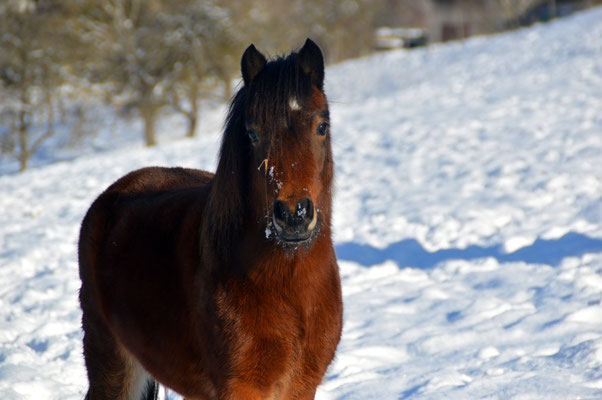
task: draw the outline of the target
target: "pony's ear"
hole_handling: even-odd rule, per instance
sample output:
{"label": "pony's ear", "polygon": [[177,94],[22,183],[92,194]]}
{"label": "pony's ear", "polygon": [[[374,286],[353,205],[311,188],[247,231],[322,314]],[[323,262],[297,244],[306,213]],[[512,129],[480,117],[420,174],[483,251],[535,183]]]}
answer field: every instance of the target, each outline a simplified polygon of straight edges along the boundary
{"label": "pony's ear", "polygon": [[241,62],[241,70],[245,86],[249,86],[252,81],[259,73],[263,69],[267,62],[265,56],[258,51],[252,43],[245,51],[242,57]]}
{"label": "pony's ear", "polygon": [[324,72],[324,61],[322,52],[318,45],[310,39],[308,38],[298,54],[298,61],[303,71],[310,76],[311,82],[321,90],[323,90]]}

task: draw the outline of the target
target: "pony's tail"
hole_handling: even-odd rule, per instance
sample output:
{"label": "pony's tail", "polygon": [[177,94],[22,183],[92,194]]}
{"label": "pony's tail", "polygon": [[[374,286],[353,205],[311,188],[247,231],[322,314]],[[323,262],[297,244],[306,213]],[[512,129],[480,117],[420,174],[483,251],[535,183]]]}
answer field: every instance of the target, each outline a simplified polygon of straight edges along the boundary
{"label": "pony's tail", "polygon": [[158,399],[159,387],[158,383],[154,380],[152,380],[152,379],[148,381],[146,393],[141,399],[142,400],[156,400]]}

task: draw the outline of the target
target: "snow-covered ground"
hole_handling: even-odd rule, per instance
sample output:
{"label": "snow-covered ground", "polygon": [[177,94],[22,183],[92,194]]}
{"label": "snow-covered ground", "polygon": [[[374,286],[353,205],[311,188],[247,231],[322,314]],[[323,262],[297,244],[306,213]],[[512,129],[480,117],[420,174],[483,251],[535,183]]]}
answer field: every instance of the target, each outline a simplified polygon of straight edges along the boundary
{"label": "snow-covered ground", "polygon": [[[345,300],[345,327],[337,358],[318,393],[318,399],[602,399],[602,7],[561,20],[509,33],[410,51],[384,53],[328,68],[327,92],[331,101],[337,178],[334,224]],[[153,149],[130,148],[54,164],[15,175],[0,176],[0,399],[81,399],[87,386],[82,358],[76,246],[79,224],[90,202],[110,183],[128,171],[145,165],[177,165],[214,169],[219,138],[218,132],[192,140],[181,140]]]}

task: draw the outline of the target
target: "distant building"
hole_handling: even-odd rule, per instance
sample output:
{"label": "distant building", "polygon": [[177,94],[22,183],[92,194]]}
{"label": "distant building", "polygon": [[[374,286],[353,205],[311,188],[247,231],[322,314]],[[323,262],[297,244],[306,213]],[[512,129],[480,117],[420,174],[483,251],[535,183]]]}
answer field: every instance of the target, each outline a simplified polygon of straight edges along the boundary
{"label": "distant building", "polygon": [[419,29],[426,33],[429,42],[439,42],[463,38],[471,35],[493,31],[489,17],[490,9],[489,3],[494,0],[385,0],[386,4],[384,14],[380,16],[378,20],[379,26],[399,27]]}
{"label": "distant building", "polygon": [[474,35],[490,33],[539,21],[544,21],[556,16],[563,16],[578,10],[602,3],[600,0],[386,0],[382,15],[378,16],[377,23],[380,27],[376,33],[376,48],[389,48],[383,39],[383,27],[388,27],[393,34],[388,36],[391,44],[398,39],[398,47],[410,47],[400,42],[398,38],[404,36],[403,29],[411,28],[422,31],[429,42],[441,42],[464,38]]}

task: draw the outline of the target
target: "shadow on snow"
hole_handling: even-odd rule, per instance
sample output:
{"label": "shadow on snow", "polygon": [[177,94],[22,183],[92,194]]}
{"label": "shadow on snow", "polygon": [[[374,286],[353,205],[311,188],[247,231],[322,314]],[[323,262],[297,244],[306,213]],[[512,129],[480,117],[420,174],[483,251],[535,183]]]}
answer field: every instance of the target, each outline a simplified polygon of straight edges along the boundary
{"label": "shadow on snow", "polygon": [[602,252],[602,240],[571,232],[566,234],[560,238],[551,240],[537,239],[532,245],[521,248],[511,253],[505,253],[501,245],[486,247],[472,245],[464,249],[445,249],[432,252],[426,251],[416,239],[407,239],[390,245],[382,249],[363,244],[346,243],[336,246],[337,255],[339,259],[352,261],[367,266],[382,263],[387,260],[391,260],[395,262],[401,267],[409,266],[424,269],[431,269],[441,262],[457,259],[464,260],[469,260],[492,257],[501,262],[521,262],[543,264],[558,266],[564,257],[580,256],[586,253]]}

